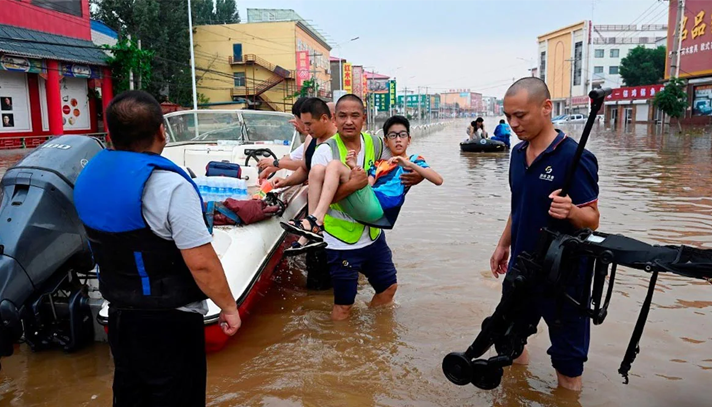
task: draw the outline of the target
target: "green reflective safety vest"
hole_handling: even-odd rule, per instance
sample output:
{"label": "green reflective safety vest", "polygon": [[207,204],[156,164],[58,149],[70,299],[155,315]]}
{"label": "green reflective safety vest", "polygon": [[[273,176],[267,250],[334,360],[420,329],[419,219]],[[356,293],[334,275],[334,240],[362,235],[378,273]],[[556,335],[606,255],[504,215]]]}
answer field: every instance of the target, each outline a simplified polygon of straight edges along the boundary
{"label": "green reflective safety vest", "polygon": [[[354,244],[358,242],[363,233],[365,228],[369,228],[369,235],[372,240],[376,240],[380,235],[381,229],[364,225],[353,220],[346,214],[338,203],[333,203],[330,207],[324,219],[324,225],[326,232],[343,242],[349,244]],[[366,133],[362,133],[364,144],[364,169],[367,170],[377,160],[381,158],[384,146],[381,138]],[[348,151],[338,133],[323,143],[331,148],[334,160],[339,160],[345,164]]]}

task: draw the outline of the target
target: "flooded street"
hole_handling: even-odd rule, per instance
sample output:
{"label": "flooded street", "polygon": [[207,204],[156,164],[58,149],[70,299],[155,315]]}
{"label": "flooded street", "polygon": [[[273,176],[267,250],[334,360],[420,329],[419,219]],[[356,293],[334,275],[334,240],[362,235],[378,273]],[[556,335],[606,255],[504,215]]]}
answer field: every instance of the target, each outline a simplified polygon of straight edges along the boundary
{"label": "flooded street", "polygon": [[[506,368],[502,386],[488,393],[471,386],[458,387],[447,381],[440,368],[443,357],[451,351],[464,351],[478,332],[482,319],[493,312],[499,300],[501,283],[489,273],[489,260],[509,214],[508,154],[460,153],[458,144],[465,136],[466,121],[456,121],[439,132],[413,139],[409,152],[421,154],[446,180],[441,188],[425,182],[410,191],[395,230],[386,233],[398,271],[399,289],[394,308],[371,310],[365,305],[373,293],[365,281],[360,287],[352,320],[336,324],[329,319],[332,301],[331,292],[306,292],[301,259],[282,264],[274,285],[223,351],[208,356],[208,405],[213,406],[634,406],[709,406],[708,388],[712,380],[712,287],[703,282],[661,274],[639,353],[627,387],[617,372],[646,292],[649,274],[621,268],[606,322],[592,328],[591,347],[583,378],[585,387],[580,395],[556,389],[556,378],[546,351],[550,342],[544,323],[529,341],[532,358],[530,366]],[[639,126],[620,132],[606,131],[600,125],[587,146],[599,159],[601,232],[619,233],[648,242],[712,247],[712,134],[678,135],[658,134],[655,127]],[[3,359],[0,374],[0,406],[111,406],[112,361],[107,344],[98,343],[73,355],[55,351],[33,353],[23,344],[13,357]],[[0,151],[0,175],[23,154]],[[578,140],[583,126],[571,127],[571,136]],[[497,122],[487,119],[487,129],[491,134]]]}

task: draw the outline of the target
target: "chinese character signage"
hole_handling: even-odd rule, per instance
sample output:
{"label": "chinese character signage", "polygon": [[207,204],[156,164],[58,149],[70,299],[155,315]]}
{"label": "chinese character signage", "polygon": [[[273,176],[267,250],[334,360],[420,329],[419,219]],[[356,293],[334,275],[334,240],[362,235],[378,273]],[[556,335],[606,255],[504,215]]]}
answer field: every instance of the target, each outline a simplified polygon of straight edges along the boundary
{"label": "chinese character signage", "polygon": [[87,78],[101,78],[101,71],[97,67],[85,65],[68,63],[61,63],[60,65],[61,75],[66,77]]}
{"label": "chinese character signage", "polygon": [[374,102],[376,107],[379,112],[386,112],[390,110],[390,101],[389,94],[383,93],[372,93],[374,98]]}
{"label": "chinese character signage", "polygon": [[[407,108],[418,108],[419,106],[423,109],[430,109],[430,102],[432,101],[432,97],[430,98],[426,95],[420,95],[412,94],[406,96],[407,104]],[[402,106],[404,97],[405,96],[401,95],[397,97],[399,107]]]}
{"label": "chinese character signage", "polygon": [[352,64],[350,63],[343,63],[343,90],[348,94],[353,92],[353,87]]}
{"label": "chinese character signage", "polygon": [[365,71],[362,76],[362,93],[363,91],[362,99],[363,97],[364,101],[368,94],[368,81]]}
{"label": "chinese character signage", "polygon": [[363,99],[363,90],[362,86],[363,82],[362,78],[363,76],[363,66],[352,66],[352,83],[353,93]]}
{"label": "chinese character signage", "polygon": [[388,82],[389,86],[389,106],[395,106],[396,102],[396,82],[395,80],[391,80]]}
{"label": "chinese character signage", "polygon": [[[708,0],[685,0],[685,13],[682,19],[681,42],[680,52],[679,77],[683,78],[708,74],[712,74],[712,2]],[[669,6],[668,36],[667,49],[673,50],[674,31],[679,18],[677,14],[678,0],[671,0]],[[676,57],[668,54],[666,65],[666,78],[670,77],[670,57]]]}
{"label": "chinese character signage", "polygon": [[0,70],[35,73],[46,73],[46,68],[41,60],[3,54],[0,58]]}
{"label": "chinese character signage", "polygon": [[613,89],[611,95],[607,96],[606,100],[631,100],[635,99],[640,100],[650,99],[654,98],[657,93],[664,89],[664,85],[644,85],[646,86],[626,87]]}
{"label": "chinese character signage", "polygon": [[310,51],[297,51],[296,54],[297,61],[296,65],[297,69],[297,78],[296,83],[298,89],[301,89],[304,81],[309,80],[310,76],[310,63],[308,53]]}
{"label": "chinese character signage", "polygon": [[431,95],[430,97],[431,99],[430,104],[432,109],[437,110],[440,108],[440,95],[438,94],[434,95]]}

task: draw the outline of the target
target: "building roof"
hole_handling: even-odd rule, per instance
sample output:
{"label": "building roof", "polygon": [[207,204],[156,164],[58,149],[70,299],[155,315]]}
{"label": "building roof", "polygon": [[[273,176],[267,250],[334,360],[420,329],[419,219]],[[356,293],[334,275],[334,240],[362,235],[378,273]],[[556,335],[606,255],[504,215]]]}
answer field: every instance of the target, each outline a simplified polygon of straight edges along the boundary
{"label": "building roof", "polygon": [[365,75],[367,79],[387,79],[391,78],[389,76],[373,72],[366,72]]}
{"label": "building roof", "polygon": [[545,41],[553,37],[555,37],[567,32],[575,31],[584,28],[586,24],[586,21],[582,21],[577,23],[561,28],[539,36],[538,39],[539,42]]}
{"label": "building roof", "polygon": [[116,32],[102,22],[97,20],[91,20],[90,25],[91,23],[91,30],[94,31],[99,32],[112,38],[117,39],[118,39],[118,36]]}
{"label": "building roof", "polygon": [[51,59],[63,61],[105,66],[107,55],[90,41],[81,39],[57,35],[18,27],[0,24],[0,51],[20,56],[44,59]]}
{"label": "building roof", "polygon": [[299,27],[323,46],[329,51],[332,49],[327,40],[321,32],[310,24],[292,9],[267,9],[247,8],[247,23],[267,22],[290,21],[295,21]]}

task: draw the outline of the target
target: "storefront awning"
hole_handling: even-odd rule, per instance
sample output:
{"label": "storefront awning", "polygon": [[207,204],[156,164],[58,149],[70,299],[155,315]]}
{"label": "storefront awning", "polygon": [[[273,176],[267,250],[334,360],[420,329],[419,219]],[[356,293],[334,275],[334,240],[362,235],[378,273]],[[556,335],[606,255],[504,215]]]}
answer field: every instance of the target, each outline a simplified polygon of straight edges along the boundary
{"label": "storefront awning", "polygon": [[106,55],[103,50],[95,46],[91,41],[56,35],[33,30],[0,24],[0,52],[21,56],[62,61],[82,63],[92,65],[106,66]]}

